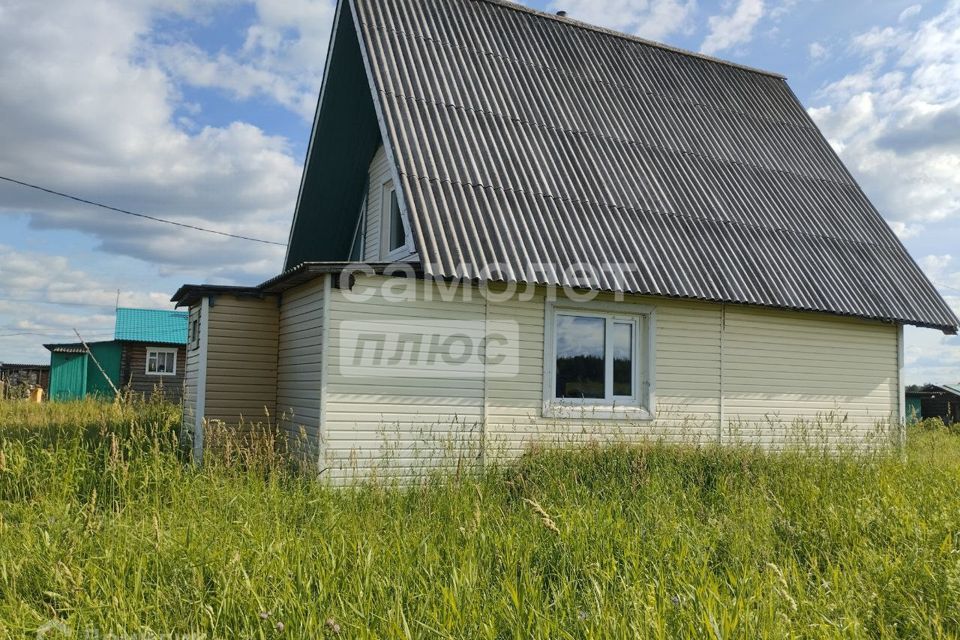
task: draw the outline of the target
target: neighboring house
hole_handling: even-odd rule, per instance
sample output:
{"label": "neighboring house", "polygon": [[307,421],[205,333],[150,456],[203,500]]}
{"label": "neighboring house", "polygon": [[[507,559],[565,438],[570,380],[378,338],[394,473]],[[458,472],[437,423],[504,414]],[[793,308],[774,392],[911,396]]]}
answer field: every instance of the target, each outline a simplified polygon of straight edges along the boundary
{"label": "neighboring house", "polygon": [[953,385],[947,384],[938,385],[929,384],[917,390],[907,391],[907,402],[917,419],[941,418],[946,424],[960,423],[960,384]]}
{"label": "neighboring house", "polygon": [[17,397],[26,397],[29,390],[40,387],[47,394],[49,387],[49,381],[50,365],[0,363],[0,397],[6,398]]}
{"label": "neighboring house", "polygon": [[205,420],[277,420],[292,436],[303,434],[321,469],[337,475],[477,456],[515,455],[533,442],[614,437],[786,445],[808,427],[830,441],[867,445],[903,420],[903,326],[914,325],[955,333],[959,322],[864,194],[781,77],[493,0],[344,0],[339,5],[283,274],[255,287],[185,285],[174,296],[196,326],[187,354],[185,422],[202,454]]}
{"label": "neighboring house", "polygon": [[185,347],[188,331],[187,312],[120,308],[116,314],[114,340],[87,343],[89,351],[80,343],[44,345],[51,353],[50,397],[54,400],[80,399],[92,395],[111,398],[115,388],[147,396],[160,392],[169,400],[177,402],[181,399],[184,379]]}

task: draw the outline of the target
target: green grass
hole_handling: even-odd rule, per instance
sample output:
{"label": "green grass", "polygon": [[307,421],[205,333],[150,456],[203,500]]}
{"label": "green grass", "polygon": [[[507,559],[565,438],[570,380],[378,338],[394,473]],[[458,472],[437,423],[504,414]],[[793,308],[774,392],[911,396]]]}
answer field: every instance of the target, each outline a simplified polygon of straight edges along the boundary
{"label": "green grass", "polygon": [[774,456],[748,449],[608,447],[534,453],[508,468],[487,470],[481,477],[435,478],[404,487],[374,484],[334,490],[293,471],[283,456],[235,443],[198,469],[186,463],[176,443],[177,409],[159,404],[125,407],[86,403],[36,406],[0,402],[0,637],[33,637],[44,622],[58,617],[80,637],[151,637],[150,633],[197,633],[207,637],[621,638],[950,637],[960,636],[960,437],[941,430],[914,430],[907,455],[854,456],[790,453]]}

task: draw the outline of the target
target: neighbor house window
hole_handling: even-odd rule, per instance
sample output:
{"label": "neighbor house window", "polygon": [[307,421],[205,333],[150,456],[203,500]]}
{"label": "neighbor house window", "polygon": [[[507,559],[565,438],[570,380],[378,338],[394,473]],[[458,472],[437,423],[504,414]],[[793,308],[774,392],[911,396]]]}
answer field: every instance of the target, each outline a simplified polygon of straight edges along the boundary
{"label": "neighbor house window", "polygon": [[545,412],[554,416],[574,415],[571,409],[588,410],[598,417],[624,417],[634,419],[649,419],[653,415],[652,357],[651,338],[653,329],[652,310],[634,305],[613,303],[586,304],[567,306],[560,304],[548,307],[545,352]]}
{"label": "neighbor house window", "polygon": [[188,332],[188,342],[192,350],[199,348],[199,318],[194,316],[190,321]]}
{"label": "neighbor house window", "polygon": [[387,183],[384,187],[382,219],[381,228],[381,249],[384,260],[397,257],[406,247],[406,235],[396,190],[392,183]]}
{"label": "neighbor house window", "polygon": [[169,349],[158,349],[148,348],[147,352],[146,375],[176,375],[177,351]]}

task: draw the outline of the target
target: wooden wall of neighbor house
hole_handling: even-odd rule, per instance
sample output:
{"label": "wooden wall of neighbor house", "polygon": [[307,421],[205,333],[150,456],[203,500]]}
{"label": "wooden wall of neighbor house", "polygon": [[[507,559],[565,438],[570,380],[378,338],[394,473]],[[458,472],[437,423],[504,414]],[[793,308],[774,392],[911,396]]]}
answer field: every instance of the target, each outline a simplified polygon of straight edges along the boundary
{"label": "wooden wall of neighbor house", "polygon": [[[182,345],[151,345],[143,343],[124,342],[120,379],[123,389],[148,398],[157,393],[172,402],[180,402],[182,398],[186,367],[186,348]],[[146,372],[148,349],[157,349],[162,350],[173,349],[177,350],[175,375],[149,375]]]}
{"label": "wooden wall of neighbor house", "polygon": [[205,395],[205,416],[209,419],[217,419],[229,423],[237,423],[242,419],[247,423],[265,423],[269,414],[271,422],[276,414],[275,407],[277,396],[277,355],[279,316],[277,300],[273,297],[264,298],[236,297],[228,295],[218,295],[213,299],[209,312],[208,326],[209,338]]}
{"label": "wooden wall of neighbor house", "polygon": [[960,398],[948,392],[927,387],[932,393],[924,395],[921,400],[921,414],[924,419],[940,417],[946,424],[952,424],[956,422],[960,422]]}
{"label": "wooden wall of neighbor house", "polygon": [[323,355],[323,310],[325,278],[318,278],[310,282],[288,291],[282,295],[279,316],[276,408],[278,422],[294,444],[304,441],[310,445],[302,449],[304,454],[315,455],[320,437],[320,396]]}
{"label": "wooden wall of neighbor house", "polygon": [[[815,443],[862,445],[882,442],[876,427],[888,428],[899,406],[898,329],[892,325],[854,319],[699,302],[628,296],[626,302],[653,306],[656,312],[655,353],[656,420],[646,421],[597,419],[588,413],[572,418],[543,417],[545,291],[537,290],[530,300],[485,301],[473,287],[460,288],[451,302],[442,300],[435,284],[417,281],[415,300],[389,302],[377,294],[365,300],[354,294],[365,287],[377,291],[384,278],[360,278],[353,291],[331,290],[325,417],[325,464],[335,476],[461,462],[475,459],[482,432],[489,457],[518,455],[535,442],[571,442],[600,439],[664,439],[674,442],[748,442],[776,448],[807,439]],[[453,378],[425,367],[417,377],[396,376],[385,366],[381,375],[360,375],[343,366],[352,356],[345,332],[350,323],[366,322],[371,329],[403,327],[404,332],[423,319],[433,322],[516,322],[518,339],[513,342],[519,367],[515,376]]]}
{"label": "wooden wall of neighbor house", "polygon": [[0,367],[0,397],[13,398],[26,398],[32,388],[43,388],[45,398],[49,390],[50,372],[49,366],[23,367],[15,367],[8,365]]}
{"label": "wooden wall of neighbor house", "polygon": [[384,185],[392,180],[390,168],[384,148],[382,145],[375,154],[370,166],[368,174],[368,190],[366,200],[366,208],[364,242],[364,260],[377,262],[382,259],[380,248],[380,236],[382,217]]}

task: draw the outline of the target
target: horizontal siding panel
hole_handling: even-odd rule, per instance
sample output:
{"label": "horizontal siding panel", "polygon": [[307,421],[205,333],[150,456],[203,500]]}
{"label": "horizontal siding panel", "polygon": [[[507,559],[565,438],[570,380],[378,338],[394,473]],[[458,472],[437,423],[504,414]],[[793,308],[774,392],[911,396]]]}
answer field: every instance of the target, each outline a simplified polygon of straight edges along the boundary
{"label": "horizontal siding panel", "polygon": [[[323,341],[325,300],[324,296],[325,278],[318,278],[284,293],[279,312],[278,371],[276,391],[277,397],[276,406],[281,415],[281,426],[290,438],[298,438],[302,429],[316,437],[320,431],[320,413],[324,351]],[[314,458],[319,452],[319,439],[315,437],[310,442],[302,443],[306,448],[301,454]]]}
{"label": "horizontal siding panel", "polygon": [[210,309],[206,396],[206,415],[215,417],[229,423],[239,421],[241,416],[261,418],[274,414],[276,395],[278,311],[276,300],[272,298],[263,299],[222,295],[216,297]]}

